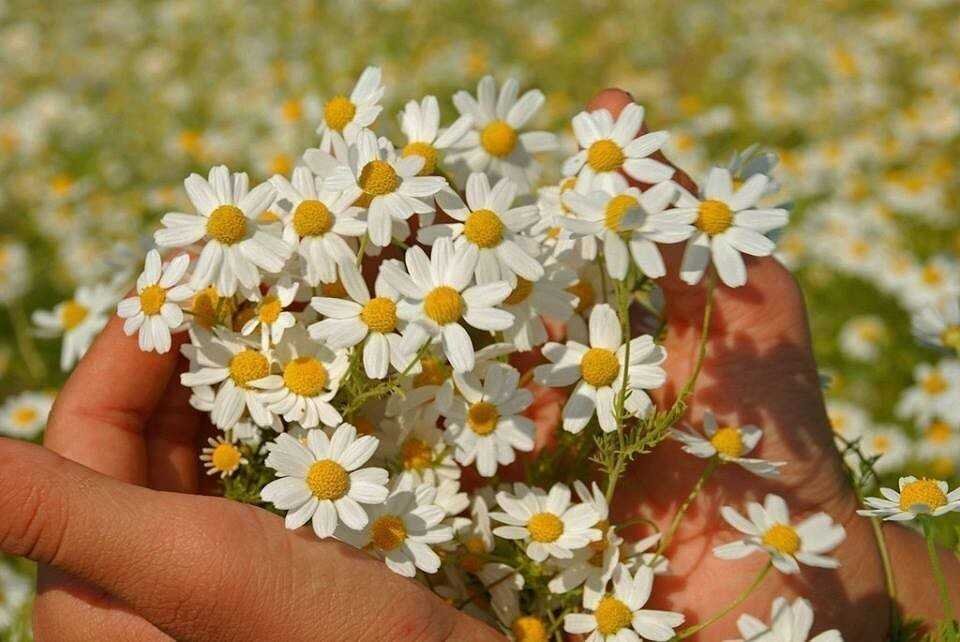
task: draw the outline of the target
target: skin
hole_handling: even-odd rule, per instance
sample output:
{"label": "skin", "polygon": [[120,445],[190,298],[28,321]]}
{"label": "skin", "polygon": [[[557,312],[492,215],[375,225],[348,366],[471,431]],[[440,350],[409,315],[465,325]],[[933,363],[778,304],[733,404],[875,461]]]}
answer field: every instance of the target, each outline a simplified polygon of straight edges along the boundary
{"label": "skin", "polygon": [[[280,518],[257,508],[206,495],[196,461],[210,424],[187,404],[189,393],[177,380],[184,363],[176,348],[166,355],[143,354],[114,318],[59,394],[42,447],[0,439],[0,550],[41,563],[34,625],[40,641],[105,639],[153,640],[497,640],[503,637],[361,553],[334,541],[317,541],[309,531],[287,532]],[[828,424],[811,349],[802,295],[790,274],[773,259],[748,260],[749,284],[736,290],[718,287],[707,357],[687,421],[697,425],[704,407],[713,409],[722,424],[754,423],[765,428],[756,456],[789,462],[780,479],[769,483],[730,465],[719,469],[689,513],[668,552],[674,573],[658,579],[650,607],[682,611],[690,622],[698,622],[731,603],[766,560],[758,554],[737,562],[714,559],[711,548],[736,536],[718,517],[724,503],[742,509],[744,502],[772,491],[785,496],[796,520],[810,512],[825,511],[847,528],[847,540],[833,553],[843,564],[837,572],[806,568],[797,576],[772,575],[742,607],[693,640],[735,637],[734,621],[742,611],[765,617],[775,596],[804,595],[814,602],[817,630],[839,627],[848,640],[882,640],[890,619],[880,560],[868,521],[855,515],[856,500],[845,481]],[[643,514],[665,527],[705,465],[668,442],[640,460],[622,481],[613,507],[621,519]],[[669,404],[693,366],[705,291],[668,277],[661,283],[667,295],[669,382],[657,395],[657,404]],[[886,531],[905,614],[933,621],[940,617],[936,590],[929,573],[923,540],[905,529],[891,526]],[[534,411],[543,438],[558,423],[560,398],[546,394]],[[623,91],[606,89],[591,102],[590,109],[607,108],[615,115],[632,99]],[[960,564],[945,552],[941,557],[950,584],[960,586]],[[665,247],[669,273],[676,274],[682,247]],[[677,179],[693,188],[688,178],[679,172]],[[959,587],[952,598],[960,604]]]}

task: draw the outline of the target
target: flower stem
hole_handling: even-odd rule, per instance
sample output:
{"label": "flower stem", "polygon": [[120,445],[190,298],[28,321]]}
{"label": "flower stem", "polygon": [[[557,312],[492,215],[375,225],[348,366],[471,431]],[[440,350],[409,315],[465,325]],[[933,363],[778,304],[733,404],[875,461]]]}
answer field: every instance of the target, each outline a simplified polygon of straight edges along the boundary
{"label": "flower stem", "polygon": [[741,604],[758,588],[770,571],[772,567],[772,562],[768,561],[748,587],[730,604],[701,623],[687,628],[677,634],[676,639],[679,640],[685,639],[693,635],[715,623],[730,613]]}
{"label": "flower stem", "polygon": [[956,619],[950,597],[949,589],[940,563],[932,528],[931,518],[923,515],[920,519],[927,546],[927,550],[933,572],[939,591],[940,597],[945,619],[952,623]]}
{"label": "flower stem", "polygon": [[28,322],[25,314],[19,303],[12,303],[8,309],[9,314],[14,331],[19,351],[22,358],[27,367],[27,371],[34,382],[42,381],[46,373],[46,369],[33,341],[31,336]]}
{"label": "flower stem", "polygon": [[696,498],[700,493],[708,480],[719,464],[719,458],[715,456],[711,458],[697,481],[688,495],[678,509],[671,522],[669,527],[664,535],[661,539],[656,552],[656,557],[659,558],[668,548],[685,514]]}
{"label": "flower stem", "polygon": [[710,322],[712,317],[713,303],[715,287],[715,278],[712,274],[707,277],[706,292],[706,298],[702,323],[701,333],[698,344],[696,362],[692,373],[677,398],[678,402],[685,400],[692,392],[701,371],[703,363],[705,359]]}

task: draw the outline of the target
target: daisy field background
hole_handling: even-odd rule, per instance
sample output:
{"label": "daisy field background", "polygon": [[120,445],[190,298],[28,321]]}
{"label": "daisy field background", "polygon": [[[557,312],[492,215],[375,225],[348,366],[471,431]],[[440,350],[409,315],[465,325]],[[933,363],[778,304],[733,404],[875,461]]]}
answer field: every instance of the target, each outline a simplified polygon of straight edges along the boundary
{"label": "daisy field background", "polygon": [[[59,323],[92,335],[113,308],[98,310],[96,284],[139,266],[161,214],[188,207],[181,179],[219,162],[249,172],[254,183],[292,171],[305,141],[316,141],[325,99],[351,85],[366,65],[379,65],[390,82],[380,121],[388,133],[397,134],[400,97],[436,94],[446,121],[456,112],[447,97],[487,74],[543,89],[547,100],[536,126],[563,133],[563,150],[542,183],[557,179],[560,160],[577,146],[566,123],[599,88],[615,84],[632,92],[655,129],[671,129],[666,155],[695,177],[760,139],[781,157],[775,176],[795,208],[778,256],[795,270],[807,297],[815,345],[838,438],[872,458],[884,482],[905,474],[936,476],[955,486],[960,474],[960,263],[960,5],[936,0],[793,3],[765,0],[748,3],[627,1],[365,2],[208,3],[179,0],[33,3],[0,1],[0,433],[38,441],[51,399],[68,374],[61,369],[61,342],[43,337]],[[0,558],[0,640],[29,640],[30,566]],[[945,517],[940,538],[956,547],[960,522]],[[75,298],[91,310],[80,319],[69,302]],[[938,320],[923,311],[945,306]]]}

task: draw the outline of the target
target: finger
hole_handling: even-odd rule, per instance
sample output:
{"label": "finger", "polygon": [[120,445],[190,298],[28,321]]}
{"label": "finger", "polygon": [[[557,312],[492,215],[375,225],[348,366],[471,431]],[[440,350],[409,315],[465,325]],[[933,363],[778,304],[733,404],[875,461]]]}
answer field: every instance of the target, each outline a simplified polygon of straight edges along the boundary
{"label": "finger", "polygon": [[160,492],[125,484],[93,472],[38,446],[0,439],[0,529],[0,550],[56,567],[115,596],[175,639],[204,640],[222,639],[349,640],[417,639],[436,632],[436,639],[501,640],[486,627],[453,609],[418,585],[391,573],[384,564],[338,542],[321,542],[284,531],[281,518],[247,505],[222,499]]}

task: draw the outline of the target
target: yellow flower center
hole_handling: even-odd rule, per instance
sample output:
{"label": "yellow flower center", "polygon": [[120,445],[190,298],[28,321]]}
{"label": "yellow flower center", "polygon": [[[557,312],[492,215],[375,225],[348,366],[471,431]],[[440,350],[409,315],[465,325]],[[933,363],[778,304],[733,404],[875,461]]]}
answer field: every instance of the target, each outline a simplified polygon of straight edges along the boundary
{"label": "yellow flower center", "polygon": [[239,450],[235,445],[228,443],[220,443],[213,451],[211,457],[211,464],[213,468],[221,472],[233,472],[239,465],[242,456]]}
{"label": "yellow flower center", "polygon": [[406,538],[407,532],[404,523],[400,517],[393,515],[383,515],[373,522],[371,529],[371,535],[373,544],[382,551],[392,551],[401,545]]}
{"label": "yellow flower center", "polygon": [[542,543],[548,543],[553,542],[560,538],[564,531],[564,525],[561,519],[552,513],[546,512],[542,512],[533,515],[529,520],[527,524],[527,528],[533,540]]}
{"label": "yellow flower center", "polygon": [[928,394],[932,396],[940,395],[947,390],[948,384],[945,378],[937,371],[933,371],[926,376],[921,383],[923,390]]}
{"label": "yellow flower center", "polygon": [[408,470],[422,471],[431,465],[433,458],[432,448],[424,441],[414,437],[410,437],[401,445],[401,457],[404,468]]}
{"label": "yellow flower center", "polygon": [[480,137],[482,146],[486,152],[495,157],[500,158],[504,158],[510,155],[516,146],[518,139],[518,135],[515,129],[503,121],[497,120],[489,123],[483,130]]}
{"label": "yellow flower center", "polygon": [[283,377],[285,387],[295,394],[307,397],[314,397],[322,392],[329,379],[328,373],[324,365],[314,357],[304,356],[291,361],[284,366]]}
{"label": "yellow flower center", "polygon": [[542,620],[534,616],[527,615],[517,618],[510,627],[516,642],[546,642],[549,640],[547,627]]}
{"label": "yellow flower center", "polygon": [[350,480],[347,472],[338,462],[328,459],[324,459],[314,462],[309,468],[306,479],[306,483],[315,497],[320,500],[329,500],[334,501],[346,495],[350,486]]}
{"label": "yellow flower center", "polygon": [[762,537],[762,543],[767,546],[785,555],[792,555],[799,551],[801,542],[799,535],[793,527],[785,524],[775,524],[766,531]]}
{"label": "yellow flower center", "polygon": [[450,368],[442,361],[432,356],[428,355],[420,359],[421,372],[416,375],[414,379],[414,386],[418,387],[430,385],[437,386],[441,385],[450,377]]}
{"label": "yellow flower center", "polygon": [[595,387],[601,387],[608,386],[614,382],[620,370],[620,365],[615,353],[609,350],[601,348],[590,348],[581,359],[581,369],[584,381]]}
{"label": "yellow flower center", "polygon": [[944,346],[948,347],[960,352],[960,325],[954,325],[952,326],[948,326],[943,332],[941,336],[941,340]]}
{"label": "yellow flower center", "polygon": [[744,448],[741,430],[736,427],[720,427],[709,440],[720,455],[727,458],[737,458],[741,456]]}
{"label": "yellow flower center", "polygon": [[248,383],[265,377],[269,374],[269,363],[266,357],[258,351],[251,349],[244,349],[232,358],[229,365],[229,372],[231,377],[238,387],[242,388],[246,388]]}
{"label": "yellow flower center", "polygon": [[299,120],[302,118],[303,112],[301,101],[296,99],[288,99],[282,103],[281,108],[282,117],[289,122],[294,122]]}
{"label": "yellow flower center", "polygon": [[596,294],[594,288],[587,278],[581,277],[578,282],[565,289],[579,299],[575,310],[578,314],[582,314],[593,306],[596,300]]}
{"label": "yellow flower center", "polygon": [[482,539],[478,536],[472,536],[462,543],[467,552],[460,555],[460,566],[466,571],[474,574],[479,572],[485,562],[484,557],[486,554],[486,548]]}
{"label": "yellow flower center", "polygon": [[388,333],[393,331],[396,327],[397,322],[396,307],[396,303],[390,299],[385,297],[377,297],[370,300],[363,308],[360,314],[361,320],[367,325],[370,330],[380,333]]}
{"label": "yellow flower center", "polygon": [[282,302],[274,295],[268,295],[262,300],[257,309],[257,315],[261,323],[269,325],[275,323],[283,310]]}
{"label": "yellow flower center", "polygon": [[361,188],[368,197],[382,196],[394,192],[399,186],[401,181],[395,170],[387,161],[379,160],[374,160],[367,163],[361,171],[359,182]]}
{"label": "yellow flower center", "polygon": [[334,220],[327,206],[319,200],[304,200],[295,208],[293,219],[293,228],[300,237],[321,236],[332,228]]}
{"label": "yellow flower center", "polygon": [[244,238],[247,228],[247,220],[242,211],[236,205],[220,205],[209,216],[206,227],[207,235],[225,245],[233,245]]}
{"label": "yellow flower center", "polygon": [[901,511],[908,511],[914,506],[920,505],[925,506],[929,511],[944,506],[947,502],[946,496],[935,480],[924,478],[912,482],[906,485],[901,492],[899,506]]}
{"label": "yellow flower center", "polygon": [[700,230],[712,236],[719,234],[727,230],[731,225],[733,221],[733,214],[729,207],[723,202],[716,200],[704,200],[698,207],[698,215],[695,224]]}
{"label": "yellow flower center", "polygon": [[605,219],[604,224],[606,228],[617,233],[621,222],[627,211],[639,205],[638,199],[626,194],[621,194],[614,197],[608,201],[605,211]]}
{"label": "yellow flower center", "polygon": [[331,99],[325,104],[324,113],[324,118],[326,123],[329,128],[340,133],[352,121],[356,113],[356,105],[345,96],[339,95]]}
{"label": "yellow flower center", "polygon": [[928,426],[925,435],[927,440],[933,443],[942,444],[947,442],[953,433],[949,425],[941,421],[935,421]]}
{"label": "yellow flower center", "polygon": [[39,414],[35,408],[27,406],[23,406],[14,410],[12,414],[12,420],[15,425],[23,427],[30,425],[39,417]]}
{"label": "yellow flower center", "polygon": [[608,139],[601,139],[591,144],[588,150],[587,159],[587,163],[595,172],[608,172],[618,170],[623,164],[625,160],[625,155],[623,150],[615,141]]}
{"label": "yellow flower center", "polygon": [[424,311],[429,318],[441,326],[459,321],[463,313],[463,301],[458,291],[448,286],[439,286],[430,291],[424,299]]}
{"label": "yellow flower center", "polygon": [[209,286],[196,294],[193,299],[191,307],[193,322],[208,330],[221,321],[218,317],[218,308],[223,318],[231,316],[234,310],[234,305],[232,299],[224,299],[222,304],[219,294],[214,286]]}
{"label": "yellow flower center", "polygon": [[418,175],[423,176],[431,175],[437,167],[438,153],[437,149],[428,143],[422,142],[411,142],[404,147],[402,151],[402,156],[407,157],[413,155],[417,155],[424,159],[424,164]]}
{"label": "yellow flower center", "polygon": [[604,635],[611,635],[631,625],[633,615],[628,606],[620,600],[610,595],[607,595],[601,599],[596,608],[594,614],[597,621],[597,630]]}
{"label": "yellow flower center", "polygon": [[73,300],[69,300],[62,305],[60,315],[61,322],[65,331],[69,331],[75,328],[81,324],[87,316],[89,311],[86,307]]}
{"label": "yellow flower center", "polygon": [[521,277],[517,277],[517,283],[516,285],[510,294],[504,301],[504,305],[518,305],[527,299],[532,292],[533,287],[533,283]]}
{"label": "yellow flower center", "polygon": [[932,286],[939,285],[943,280],[944,276],[941,270],[936,265],[926,265],[922,271],[922,280],[927,284]]}
{"label": "yellow flower center", "polygon": [[887,453],[892,445],[889,437],[885,435],[877,435],[873,437],[871,444],[874,451],[878,453]]}
{"label": "yellow flower center", "polygon": [[471,405],[468,411],[467,419],[469,427],[478,435],[487,435],[494,431],[500,416],[496,405],[485,401],[481,401]]}
{"label": "yellow flower center", "polygon": [[464,228],[464,234],[469,241],[482,248],[492,248],[498,246],[502,239],[504,227],[499,217],[489,209],[482,209],[471,213],[466,220]]}
{"label": "yellow flower center", "polygon": [[159,313],[166,300],[166,290],[157,284],[146,287],[139,295],[140,304],[142,312],[146,315],[155,315]]}

